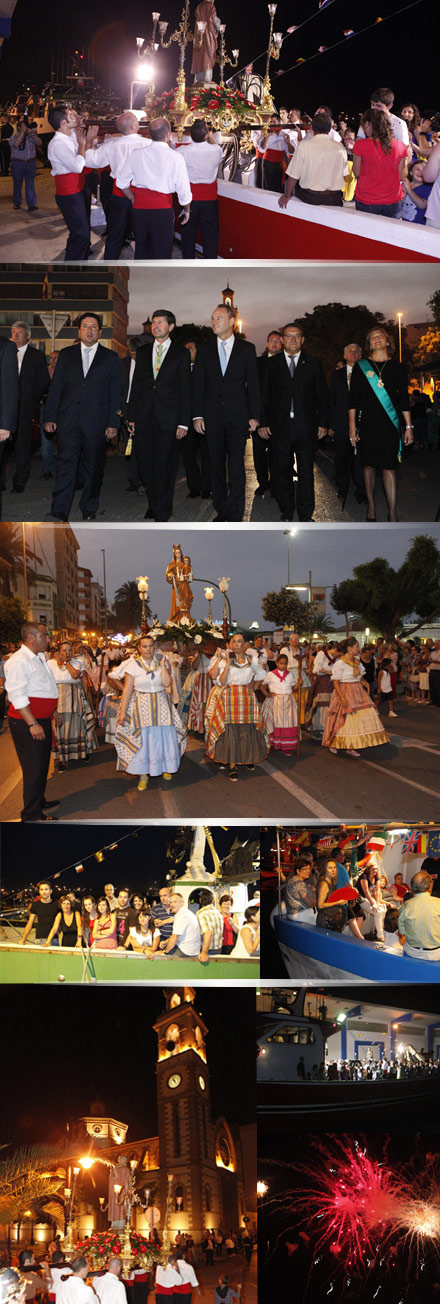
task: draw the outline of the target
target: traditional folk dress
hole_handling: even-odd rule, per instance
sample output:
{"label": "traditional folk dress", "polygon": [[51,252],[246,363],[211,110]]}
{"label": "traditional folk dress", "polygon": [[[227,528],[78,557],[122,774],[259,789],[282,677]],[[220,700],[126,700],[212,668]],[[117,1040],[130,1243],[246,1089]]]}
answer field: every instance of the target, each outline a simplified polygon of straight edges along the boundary
{"label": "traditional folk dress", "polygon": [[[376,710],[367,691],[362,686],[361,679],[365,674],[365,669],[358,660],[353,665],[343,657],[337,660],[332,669],[332,679],[340,682],[343,686],[345,702],[343,706],[335,689],[332,693],[322,745],[340,750],[358,750],[387,743],[389,739]],[[347,706],[353,709],[347,715]]]}
{"label": "traditional folk dress", "polygon": [[[66,666],[60,667],[54,658],[48,662],[56,681],[58,690],[58,700],[57,711],[62,717],[61,723],[53,723],[57,757],[65,765],[74,760],[86,760],[98,746],[95,729],[95,717],[81,679],[73,679]],[[81,669],[81,663],[73,657],[71,663],[76,668]]]}
{"label": "traditional folk dress", "polygon": [[310,687],[310,680],[307,674],[305,657],[299,657],[288,645],[281,649],[280,655],[286,655],[288,664],[286,668],[294,674],[294,693],[297,703],[299,694],[298,690],[299,670],[301,664],[301,713],[300,724],[305,723],[305,718],[307,694]]}
{"label": "traditional folk dress", "polygon": [[204,735],[206,706],[210,691],[210,682],[208,673],[209,659],[205,654],[200,653],[197,667],[189,672],[185,680],[180,694],[179,705],[179,713],[182,720],[188,729]]}
{"label": "traditional folk dress", "polygon": [[186,730],[168,693],[162,684],[160,665],[154,658],[149,667],[140,656],[132,656],[124,664],[125,673],[134,678],[133,692],[128,705],[125,725],[117,724],[115,736],[115,744],[118,756],[117,768],[131,774],[156,776],[165,773],[177,773],[181,758],[186,746]]}
{"label": "traditional folk dress", "polygon": [[313,673],[316,678],[307,695],[305,714],[305,724],[311,733],[322,737],[327,719],[328,710],[333,690],[332,671],[334,660],[325,650],[320,650],[315,657],[313,664]]}
{"label": "traditional folk dress", "polygon": [[[214,684],[208,699],[205,721],[206,735],[206,756],[217,763],[233,766],[257,763],[267,756],[269,748],[260,706],[250,685],[253,679],[262,681],[265,673],[251,656],[246,655],[244,664],[229,663],[226,685],[222,686],[218,683]],[[218,680],[224,672],[226,662],[226,658],[219,663]]]}
{"label": "traditional folk dress", "polygon": [[295,751],[297,743],[297,706],[292,694],[296,680],[292,671],[283,671],[276,669],[267,673],[262,683],[270,689],[271,696],[266,698],[262,710],[262,717],[266,733],[269,737],[271,747],[289,754]]}

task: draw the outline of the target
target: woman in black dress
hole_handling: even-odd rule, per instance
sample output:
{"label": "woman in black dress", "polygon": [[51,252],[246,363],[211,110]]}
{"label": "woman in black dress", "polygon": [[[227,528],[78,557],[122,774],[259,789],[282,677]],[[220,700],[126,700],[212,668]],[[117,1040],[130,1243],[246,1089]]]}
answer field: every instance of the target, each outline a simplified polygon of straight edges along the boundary
{"label": "woman in black dress", "polygon": [[[388,508],[388,521],[396,521],[396,472],[402,441],[406,447],[413,443],[413,430],[410,414],[406,372],[404,366],[392,356],[394,349],[393,342],[382,327],[376,327],[369,331],[366,341],[366,358],[354,366],[351,378],[349,401],[349,436],[354,449],[358,444],[364,475],[365,489],[368,501],[366,520],[376,521],[374,496],[377,471],[381,471]],[[392,403],[400,420],[399,429],[385,410],[370,381],[381,391],[385,391]]]}
{"label": "woman in black dress", "polygon": [[72,906],[72,902],[70,896],[62,896],[59,903],[60,908],[46,941],[44,945],[49,947],[55,934],[58,934],[59,944],[63,947],[81,947],[82,929],[82,922],[80,912]]}

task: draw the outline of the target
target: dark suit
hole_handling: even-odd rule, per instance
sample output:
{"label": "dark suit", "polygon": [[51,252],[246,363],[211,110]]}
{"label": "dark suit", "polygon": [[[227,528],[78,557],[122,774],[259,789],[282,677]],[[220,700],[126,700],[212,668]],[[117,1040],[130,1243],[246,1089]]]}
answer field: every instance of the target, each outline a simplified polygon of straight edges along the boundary
{"label": "dark suit", "polygon": [[[254,465],[259,488],[263,490],[267,490],[269,486],[270,460],[270,441],[265,441],[259,435],[257,430],[252,434],[253,454]],[[263,392],[265,383],[265,374],[267,367],[270,363],[273,355],[271,355],[266,351],[261,355],[257,359],[258,372],[261,392]]]}
{"label": "dark suit", "polygon": [[354,481],[357,494],[361,496],[365,493],[361,460],[359,454],[355,454],[349,439],[348,430],[348,416],[349,394],[346,364],[331,374],[329,389],[329,426],[334,432],[335,468],[335,476],[338,493],[345,500],[349,487],[351,474]]}
{"label": "dark suit", "polygon": [[[17,424],[17,418],[19,398],[19,384],[16,345],[0,335],[0,429],[4,430],[13,431]],[[1,518],[1,481],[8,448],[10,444],[10,440],[0,442],[0,520]]]}
{"label": "dark suit", "polygon": [[128,409],[128,419],[135,423],[135,453],[140,476],[147,491],[149,508],[156,521],[167,521],[171,515],[179,449],[176,433],[178,426],[185,426],[189,429],[191,422],[191,379],[190,356],[188,350],[174,342],[171,336],[171,343],[162,361],[157,377],[153,373],[153,344],[144,345],[137,350],[136,363]]}
{"label": "dark suit", "polygon": [[117,354],[99,344],[86,378],[83,374],[81,347],[79,343],[62,350],[51,383],[45,409],[45,422],[55,422],[57,427],[58,452],[55,486],[52,501],[53,516],[69,516],[74,494],[78,464],[81,459],[84,486],[79,504],[83,517],[94,516],[98,509],[106,452],[105,432],[108,427],[119,428],[119,419],[117,415],[121,399],[120,362]]}
{"label": "dark suit", "polygon": [[292,377],[283,351],[272,359],[264,377],[262,425],[271,427],[271,462],[275,493],[283,519],[293,518],[295,504],[292,471],[292,455],[295,454],[298,480],[297,489],[297,510],[299,520],[308,521],[312,519],[315,502],[313,467],[315,438],[319,426],[328,427],[328,392],[321,363],[319,359],[301,351]]}
{"label": "dark suit", "polygon": [[17,422],[14,434],[15,458],[16,462],[13,483],[14,489],[21,492],[26,485],[30,472],[32,448],[32,422],[40,402],[49,389],[50,378],[46,356],[29,343],[23,357],[19,378],[19,402]]}
{"label": "dark suit", "polygon": [[250,419],[259,419],[260,393],[255,346],[236,335],[224,377],[221,370],[217,338],[213,337],[212,341],[199,345],[193,375],[193,419],[203,417],[205,424],[205,436],[210,454],[212,491],[214,506],[218,515],[225,520],[242,521],[245,499],[245,481],[244,454]]}

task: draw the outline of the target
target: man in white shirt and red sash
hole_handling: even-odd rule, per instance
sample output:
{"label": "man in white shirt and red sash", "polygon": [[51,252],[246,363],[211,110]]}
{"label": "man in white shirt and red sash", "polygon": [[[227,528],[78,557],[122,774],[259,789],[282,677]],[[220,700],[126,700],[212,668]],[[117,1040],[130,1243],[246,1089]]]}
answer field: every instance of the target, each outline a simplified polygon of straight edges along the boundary
{"label": "man in white shirt and red sash", "polygon": [[117,187],[133,202],[132,222],[135,239],[135,259],[161,260],[171,258],[174,230],[174,212],[173,201],[175,192],[181,207],[180,222],[181,226],[188,222],[192,194],[182,151],[170,148],[171,131],[169,122],[163,118],[155,118],[150,124],[151,146],[146,150],[134,150],[116,180]]}
{"label": "man in white shirt and red sash", "polygon": [[44,654],[49,645],[49,637],[46,626],[28,621],[22,627],[22,646],[5,663],[6,687],[9,699],[9,723],[10,731],[23,774],[23,809],[21,815],[22,822],[31,822],[50,819],[45,810],[59,803],[46,801],[44,797],[50,758],[52,735],[52,716],[57,720],[58,687]]}
{"label": "man in white shirt and red sash", "polygon": [[222,157],[222,149],[211,137],[205,121],[197,118],[190,128],[191,143],[181,149],[187,169],[192,195],[189,219],[188,223],[183,226],[181,234],[182,259],[194,259],[197,229],[199,228],[204,258],[217,259],[219,219],[217,176]]}
{"label": "man in white shirt and red sash", "polygon": [[50,124],[54,130],[54,135],[48,145],[48,157],[55,180],[55,195],[57,204],[61,211],[69,231],[65,254],[65,261],[87,261],[89,255],[90,235],[90,223],[84,195],[85,174],[84,176],[86,146],[90,140],[90,128],[87,136],[79,127],[78,116],[75,111],[64,106],[59,106],[50,110],[48,116]]}
{"label": "man in white shirt and red sash", "polygon": [[94,148],[87,148],[85,156],[86,166],[94,169],[109,167],[112,180],[112,194],[109,207],[107,223],[107,235],[104,253],[104,261],[115,261],[119,259],[123,246],[127,241],[131,228],[132,206],[130,201],[117,184],[116,179],[129,162],[133,150],[150,146],[151,140],[139,135],[139,122],[134,112],[126,111],[117,117],[116,124],[119,136],[106,136],[101,144],[94,143]]}
{"label": "man in white shirt and red sash", "polygon": [[269,132],[263,133],[258,142],[258,148],[263,151],[262,178],[262,187],[267,190],[283,193],[285,169],[289,154],[289,146],[284,133],[280,129],[281,125],[279,120],[276,116],[271,119]]}

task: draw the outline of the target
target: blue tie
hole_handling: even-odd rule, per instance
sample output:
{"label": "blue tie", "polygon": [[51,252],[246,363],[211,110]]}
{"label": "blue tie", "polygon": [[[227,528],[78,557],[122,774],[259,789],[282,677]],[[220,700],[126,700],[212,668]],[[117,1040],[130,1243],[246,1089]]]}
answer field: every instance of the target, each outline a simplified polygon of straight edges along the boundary
{"label": "blue tie", "polygon": [[227,358],[227,353],[225,341],[221,341],[220,358],[220,363],[223,377],[226,371],[228,359]]}

